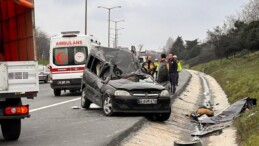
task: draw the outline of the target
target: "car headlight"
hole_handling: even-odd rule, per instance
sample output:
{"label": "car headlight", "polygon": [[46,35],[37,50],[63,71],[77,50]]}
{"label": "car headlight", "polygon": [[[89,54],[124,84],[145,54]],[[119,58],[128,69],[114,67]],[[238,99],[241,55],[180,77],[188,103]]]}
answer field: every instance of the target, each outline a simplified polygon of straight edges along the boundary
{"label": "car headlight", "polygon": [[130,93],[124,90],[116,90],[115,92],[115,96],[130,96]]}
{"label": "car headlight", "polygon": [[169,92],[167,90],[163,90],[160,95],[161,96],[170,96]]}

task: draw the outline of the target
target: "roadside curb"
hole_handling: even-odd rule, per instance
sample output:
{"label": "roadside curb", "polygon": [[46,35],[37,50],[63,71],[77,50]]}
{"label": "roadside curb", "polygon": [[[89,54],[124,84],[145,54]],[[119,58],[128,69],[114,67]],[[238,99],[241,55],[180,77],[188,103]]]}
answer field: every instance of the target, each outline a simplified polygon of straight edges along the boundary
{"label": "roadside curb", "polygon": [[126,129],[115,135],[113,137],[111,140],[111,141],[108,142],[107,146],[119,146],[123,140],[123,139],[127,137],[133,132],[135,132],[139,130],[145,123],[147,121],[145,117],[141,117],[141,119],[139,120],[127,129]]}
{"label": "roadside curb", "polygon": [[177,97],[178,96],[181,94],[182,94],[182,93],[186,88],[186,87],[191,79],[192,77],[191,73],[187,70],[183,70],[186,71],[188,78],[187,76],[187,81],[186,79],[183,85],[180,89],[175,92],[177,93],[172,96],[172,104],[173,102]]}

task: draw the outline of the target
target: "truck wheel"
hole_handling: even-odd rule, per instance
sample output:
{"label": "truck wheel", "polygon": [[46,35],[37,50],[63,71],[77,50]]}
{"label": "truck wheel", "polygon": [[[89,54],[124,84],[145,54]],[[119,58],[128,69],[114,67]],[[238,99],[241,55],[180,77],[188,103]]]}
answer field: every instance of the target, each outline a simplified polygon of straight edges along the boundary
{"label": "truck wheel", "polygon": [[21,130],[21,120],[19,119],[11,119],[9,120],[2,120],[1,125],[2,133],[5,140],[12,141],[17,140],[19,138]]}
{"label": "truck wheel", "polygon": [[90,109],[89,108],[91,104],[91,101],[86,97],[86,93],[85,88],[82,89],[81,102],[81,107],[86,109]]}
{"label": "truck wheel", "polygon": [[61,89],[54,89],[54,95],[56,96],[60,96],[61,94]]}

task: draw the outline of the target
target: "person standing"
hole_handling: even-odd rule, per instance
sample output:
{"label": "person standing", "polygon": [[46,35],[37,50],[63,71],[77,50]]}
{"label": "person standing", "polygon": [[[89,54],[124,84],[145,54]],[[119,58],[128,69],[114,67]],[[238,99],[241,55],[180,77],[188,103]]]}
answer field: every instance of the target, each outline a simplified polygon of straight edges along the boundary
{"label": "person standing", "polygon": [[183,71],[182,70],[182,68],[181,63],[179,59],[175,54],[175,57],[177,61],[176,60],[177,64],[177,73],[176,82],[176,86],[178,86],[179,76],[179,72]]}
{"label": "person standing", "polygon": [[156,58],[154,62],[155,67],[156,67],[155,74],[155,78],[157,81],[158,77],[158,67],[160,63],[159,62],[157,58]]}
{"label": "person standing", "polygon": [[151,56],[147,56],[146,60],[148,60],[142,64],[142,68],[143,72],[148,74],[152,76],[152,78],[155,72],[156,68],[156,67],[152,61],[152,57]]}
{"label": "person standing", "polygon": [[174,57],[174,54],[170,53],[172,54],[169,54],[168,58],[169,68],[169,78],[171,86],[171,91],[174,95],[176,91],[176,87],[177,73],[177,61]]}
{"label": "person standing", "polygon": [[161,58],[160,63],[158,67],[157,80],[157,82],[161,84],[165,83],[169,81],[169,67],[166,59],[166,55],[165,54],[161,54]]}

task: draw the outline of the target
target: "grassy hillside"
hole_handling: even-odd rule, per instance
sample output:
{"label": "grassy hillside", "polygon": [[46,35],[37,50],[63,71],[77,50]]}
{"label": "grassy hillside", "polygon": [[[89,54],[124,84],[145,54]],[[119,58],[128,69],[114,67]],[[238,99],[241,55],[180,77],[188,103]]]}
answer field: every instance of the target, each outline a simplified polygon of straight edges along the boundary
{"label": "grassy hillside", "polygon": [[[240,57],[228,59],[224,59],[221,61],[218,60],[195,66],[192,69],[204,72],[212,76],[217,80],[228,96],[229,102],[232,103],[236,101],[241,98],[249,96],[257,99],[259,103],[259,52],[255,53],[251,53],[247,55]],[[238,131],[237,130],[239,137],[239,141],[241,145],[254,146],[259,144],[259,106],[257,105],[253,110],[245,112],[241,117],[237,118],[234,123]]]}

